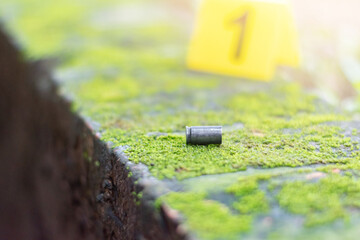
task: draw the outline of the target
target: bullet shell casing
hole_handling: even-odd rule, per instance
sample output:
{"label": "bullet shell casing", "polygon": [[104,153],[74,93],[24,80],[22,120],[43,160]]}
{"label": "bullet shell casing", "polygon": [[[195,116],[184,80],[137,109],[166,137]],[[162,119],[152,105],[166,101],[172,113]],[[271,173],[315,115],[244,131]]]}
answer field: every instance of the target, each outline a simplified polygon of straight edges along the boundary
{"label": "bullet shell casing", "polygon": [[194,126],[192,127],[186,127],[186,144],[202,145],[217,144],[221,144],[222,142],[222,127],[220,126]]}

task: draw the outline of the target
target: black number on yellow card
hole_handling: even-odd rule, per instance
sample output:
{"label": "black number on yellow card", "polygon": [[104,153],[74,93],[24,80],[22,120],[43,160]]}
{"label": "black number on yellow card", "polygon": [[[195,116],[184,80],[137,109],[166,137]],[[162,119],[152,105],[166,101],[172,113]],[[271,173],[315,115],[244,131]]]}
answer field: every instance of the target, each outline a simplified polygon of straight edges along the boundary
{"label": "black number on yellow card", "polygon": [[239,34],[236,48],[235,53],[235,59],[239,59],[241,55],[244,41],[245,30],[248,17],[248,12],[245,12],[241,17],[237,18],[234,22],[236,24],[240,27],[240,31]]}

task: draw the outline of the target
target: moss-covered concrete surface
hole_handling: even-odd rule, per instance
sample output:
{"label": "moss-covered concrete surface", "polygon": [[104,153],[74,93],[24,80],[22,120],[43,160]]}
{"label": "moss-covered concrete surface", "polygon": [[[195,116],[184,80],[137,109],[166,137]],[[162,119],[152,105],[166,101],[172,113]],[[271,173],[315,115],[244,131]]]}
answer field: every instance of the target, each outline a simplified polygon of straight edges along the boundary
{"label": "moss-covered concrete surface", "polygon": [[[27,58],[51,58],[56,64],[55,73],[65,95],[74,101],[73,109],[83,116],[102,139],[114,148],[120,147],[131,162],[145,164],[153,176],[162,181],[168,190],[168,194],[161,196],[155,204],[165,203],[178,211],[184,220],[184,227],[197,237],[203,239],[353,239],[360,234],[360,123],[357,111],[348,112],[328,104],[315,95],[309,93],[297,82],[278,74],[271,83],[257,82],[190,72],[185,67],[186,49],[191,29],[187,22],[189,18],[179,5],[175,7],[166,1],[63,0],[56,3],[37,0],[5,0],[0,2],[0,13],[7,29],[16,37]],[[223,142],[222,146],[185,146],[185,127],[197,125],[224,125]]]}

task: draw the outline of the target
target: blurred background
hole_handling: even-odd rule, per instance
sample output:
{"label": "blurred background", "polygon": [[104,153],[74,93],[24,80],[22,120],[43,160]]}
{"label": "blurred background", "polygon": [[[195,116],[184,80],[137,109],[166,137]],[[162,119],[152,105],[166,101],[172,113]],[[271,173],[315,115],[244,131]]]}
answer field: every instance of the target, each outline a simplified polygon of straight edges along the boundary
{"label": "blurred background", "polygon": [[[201,0],[196,1],[186,0],[138,0],[128,1],[124,0],[116,1],[111,0],[99,1],[66,0],[61,2],[45,2],[37,0],[5,0],[0,3],[1,18],[4,26],[11,33],[18,44],[25,51],[28,58],[48,58],[55,59],[58,73],[67,75],[68,71],[59,71],[80,65],[86,73],[85,67],[95,64],[97,68],[86,71],[100,71],[104,74],[112,71],[104,71],[104,68],[128,68],[131,62],[139,65],[150,60],[154,70],[170,65],[169,68],[179,68],[184,66],[186,53],[190,37],[195,23],[195,19]],[[321,0],[317,1],[303,0],[291,0],[296,21],[302,57],[301,68],[295,71],[290,69],[279,69],[278,75],[290,81],[296,81],[330,103],[354,110],[360,73],[359,53],[360,17],[357,13],[360,3],[355,0],[348,0],[340,2],[333,0]],[[87,78],[85,73],[80,78]],[[59,77],[61,81],[67,77]]]}

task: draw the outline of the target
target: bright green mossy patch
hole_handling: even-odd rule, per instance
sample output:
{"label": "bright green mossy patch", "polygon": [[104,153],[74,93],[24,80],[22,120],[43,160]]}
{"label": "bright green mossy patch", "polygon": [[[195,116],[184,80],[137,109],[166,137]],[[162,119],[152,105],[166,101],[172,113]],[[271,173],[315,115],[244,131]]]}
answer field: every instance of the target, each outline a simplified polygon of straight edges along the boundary
{"label": "bright green mossy patch", "polygon": [[246,195],[242,196],[240,200],[234,203],[233,206],[236,209],[241,213],[246,214],[260,213],[267,212],[269,208],[266,198],[265,193],[262,191],[256,191]]}
{"label": "bright green mossy patch", "polygon": [[266,212],[269,208],[267,200],[264,192],[258,189],[258,185],[257,181],[250,178],[249,180],[245,178],[239,180],[239,182],[231,186],[226,191],[233,194],[240,199],[234,203],[233,206],[236,209],[241,213],[245,214],[258,213]]}
{"label": "bright green mossy patch", "polygon": [[345,207],[355,207],[359,208],[360,196],[360,181],[350,176],[343,176],[336,174],[330,174],[329,176],[322,179],[315,183],[305,183],[301,181],[288,182],[284,184],[278,196],[278,200],[280,205],[292,213],[299,214],[305,216],[305,226],[314,226],[332,222],[337,219],[346,219],[350,213]]}
{"label": "bright green mossy patch", "polygon": [[284,134],[281,130],[275,131],[265,131],[262,133],[244,130],[238,130],[227,133],[224,133],[224,143],[220,146],[186,146],[184,135],[170,134],[163,136],[149,136],[141,131],[135,132],[131,132],[119,129],[114,129],[104,132],[102,138],[106,141],[111,141],[117,146],[129,146],[126,152],[131,160],[136,163],[142,162],[148,165],[152,174],[159,178],[170,178],[174,176],[180,179],[207,174],[213,174],[243,170],[250,166],[262,167],[269,168],[283,166],[293,167],[298,166],[321,163],[333,163],[348,164],[352,163],[351,154],[342,149],[352,149],[354,143],[349,139],[344,137],[338,133],[339,129],[336,127],[324,126],[311,126],[305,127],[300,131],[292,134]]}
{"label": "bright green mossy patch", "polygon": [[[152,80],[123,74],[114,80],[102,78],[83,84],[77,94],[78,104],[87,107],[83,112],[107,127],[117,127],[119,120],[128,122],[128,130],[161,131],[169,132],[176,131],[183,131],[185,125],[210,124],[231,125],[235,123],[243,123],[249,129],[265,131],[270,130],[288,128],[299,128],[320,123],[347,119],[343,116],[338,116],[327,113],[319,114],[314,113],[313,97],[299,93],[300,89],[296,84],[289,84],[280,87],[276,84],[267,90],[248,92],[237,91],[233,92],[232,87],[240,82],[232,80],[225,80],[221,83],[219,79],[199,77],[183,72],[187,69],[182,69],[182,73],[172,72],[170,76],[155,76],[154,72],[147,74],[148,78],[153,76]],[[112,118],[101,118],[113,114]],[[220,87],[224,89],[220,91],[215,88]],[[148,66],[139,65],[146,69]],[[135,126],[130,122],[136,122]]]}
{"label": "bright green mossy patch", "polygon": [[[293,214],[304,216],[304,225],[299,222],[298,228],[307,227],[306,232],[311,231],[312,227],[331,223],[337,220],[349,222],[351,212],[360,211],[360,181],[355,175],[350,173],[342,175],[338,174],[317,175],[312,169],[300,169],[285,173],[274,173],[256,174],[241,177],[234,183],[226,188],[224,194],[233,194],[236,198],[231,207],[235,209],[237,213],[232,213],[223,205],[210,199],[206,193],[182,192],[170,193],[158,199],[158,204],[164,202],[183,213],[187,221],[189,228],[196,231],[199,235],[205,239],[237,239],[243,234],[247,234],[252,231],[253,220],[258,222],[264,219],[270,219],[275,216],[271,211],[271,202],[278,202],[283,209]],[[228,223],[228,219],[234,219],[234,217],[246,217],[249,225],[245,228],[232,229],[233,225]],[[213,219],[214,216],[224,222],[220,228],[227,228],[219,230],[218,221]],[[216,208],[222,209],[220,217]],[[216,226],[215,227],[207,222],[208,220]],[[271,186],[276,181],[276,185]],[[225,235],[220,234],[225,231]]]}
{"label": "bright green mossy patch", "polygon": [[233,215],[226,206],[214,201],[206,199],[206,194],[202,193],[178,193],[174,192],[164,196],[160,200],[165,202],[171,206],[171,207],[180,211],[184,214],[187,220],[187,224],[190,229],[195,231],[201,238],[208,239],[238,239],[238,235],[249,230],[251,225],[252,217],[247,215]]}
{"label": "bright green mossy patch", "polygon": [[351,158],[349,158],[347,163],[345,164],[335,164],[326,166],[318,167],[317,170],[325,172],[331,172],[335,170],[351,170],[356,171],[359,176],[360,164],[360,153],[359,151],[355,151],[351,153]]}

